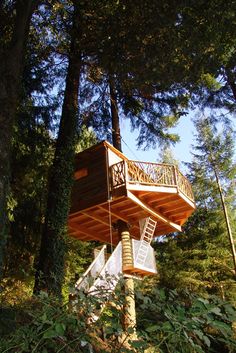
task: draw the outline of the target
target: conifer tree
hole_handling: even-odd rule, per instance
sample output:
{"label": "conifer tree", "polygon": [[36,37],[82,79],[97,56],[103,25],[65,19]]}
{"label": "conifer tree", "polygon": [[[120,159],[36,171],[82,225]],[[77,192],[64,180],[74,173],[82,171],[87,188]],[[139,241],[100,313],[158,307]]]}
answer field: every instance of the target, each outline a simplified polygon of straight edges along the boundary
{"label": "conifer tree", "polygon": [[232,131],[225,127],[222,127],[223,131],[217,134],[217,128],[213,126],[214,121],[214,117],[210,118],[203,117],[201,120],[197,120],[195,123],[198,133],[197,139],[198,145],[194,148],[201,153],[199,155],[195,155],[199,160],[203,162],[205,167],[209,174],[209,178],[213,178],[216,184],[216,188],[221,204],[222,211],[224,215],[224,222],[227,229],[229,240],[229,244],[231,249],[232,255],[233,266],[236,276],[236,254],[234,241],[226,204],[224,198],[235,195],[235,190],[231,187],[233,186],[232,182],[236,171],[236,166],[233,161],[234,151],[234,144]]}
{"label": "conifer tree", "polygon": [[0,49],[0,113],[0,212],[1,216],[0,229],[0,278],[2,274],[7,234],[7,200],[9,195],[10,167],[11,143],[13,132],[13,128],[16,117],[19,95],[22,70],[24,66],[25,50],[28,37],[31,18],[34,11],[40,1],[24,0],[17,0],[15,1],[1,1],[0,6],[0,28],[1,32]]}
{"label": "conifer tree", "polygon": [[78,123],[78,99],[81,70],[81,50],[80,46],[81,24],[80,8],[77,2],[73,0],[74,9],[73,13],[72,26],[70,30],[70,41],[69,58],[64,96],[60,123],[54,158],[49,182],[47,204],[46,217],[41,242],[39,258],[36,267],[36,271],[34,291],[36,294],[43,290],[60,297],[64,275],[65,238],[66,232],[66,222],[68,215],[70,204],[70,194],[73,180],[74,160],[77,139]]}
{"label": "conifer tree", "polygon": [[225,298],[235,299],[235,276],[231,248],[228,240],[226,224],[223,211],[218,187],[210,156],[214,155],[214,161],[218,171],[226,201],[232,227],[232,231],[235,232],[235,187],[233,184],[233,180],[235,173],[235,164],[233,158],[234,148],[233,135],[232,131],[222,126],[217,128],[211,125],[213,117],[205,119],[204,118],[195,120],[196,131],[197,130],[195,150],[196,151],[193,155],[193,162],[188,164],[189,170],[189,178],[192,184],[196,201],[197,209],[184,227],[184,232],[177,235],[173,235],[166,238],[166,241],[157,244],[158,252],[158,256],[160,263],[160,278],[162,284],[174,288],[186,288],[201,293],[215,293]]}

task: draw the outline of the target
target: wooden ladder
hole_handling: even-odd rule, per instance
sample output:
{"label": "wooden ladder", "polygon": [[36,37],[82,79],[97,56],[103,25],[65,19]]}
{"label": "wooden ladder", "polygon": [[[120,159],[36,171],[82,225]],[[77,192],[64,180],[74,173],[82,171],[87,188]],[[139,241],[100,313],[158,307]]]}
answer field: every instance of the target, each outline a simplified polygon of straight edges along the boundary
{"label": "wooden ladder", "polygon": [[145,223],[143,229],[140,240],[140,244],[138,250],[135,260],[138,264],[143,265],[144,265],[145,262],[148,254],[150,244],[153,238],[154,232],[155,232],[156,224],[158,222],[154,221],[151,217],[149,217],[145,219]]}

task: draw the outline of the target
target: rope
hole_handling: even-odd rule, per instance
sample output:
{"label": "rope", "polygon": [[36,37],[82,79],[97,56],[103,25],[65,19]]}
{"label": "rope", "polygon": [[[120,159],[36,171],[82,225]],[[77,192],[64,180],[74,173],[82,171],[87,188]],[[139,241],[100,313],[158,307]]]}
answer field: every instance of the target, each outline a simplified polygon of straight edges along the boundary
{"label": "rope", "polygon": [[[113,251],[113,243],[112,226],[111,207],[110,189],[109,188],[109,176],[108,178],[109,173],[108,162],[108,157],[107,159],[107,187],[108,201],[109,225],[110,238],[111,248],[111,254]],[[129,150],[134,156],[136,160],[140,161],[139,157],[135,154],[133,150],[132,150],[121,136],[121,139],[122,141],[126,146]],[[112,133],[112,129],[108,129],[111,131]]]}
{"label": "rope", "polygon": [[[126,142],[120,134],[120,136],[122,141],[133,155],[134,156],[136,160],[141,161],[140,159],[129,146]],[[110,132],[111,134],[114,130],[115,129],[108,128],[108,129]]]}
{"label": "rope", "polygon": [[113,253],[113,241],[112,230],[112,226],[111,211],[111,201],[109,197],[108,201],[108,205],[109,217],[109,225],[110,237],[111,249],[111,253]]}
{"label": "rope", "polygon": [[108,155],[106,152],[106,159],[107,177],[107,190],[108,200],[107,198],[108,204],[108,208],[109,226],[109,230],[111,249],[111,254],[113,251],[113,243],[112,226],[111,209],[111,200],[109,184],[109,172],[108,159]]}
{"label": "rope", "polygon": [[122,137],[121,138],[121,139],[126,146],[129,150],[134,156],[136,160],[140,161],[140,159],[133,151],[128,145]]}

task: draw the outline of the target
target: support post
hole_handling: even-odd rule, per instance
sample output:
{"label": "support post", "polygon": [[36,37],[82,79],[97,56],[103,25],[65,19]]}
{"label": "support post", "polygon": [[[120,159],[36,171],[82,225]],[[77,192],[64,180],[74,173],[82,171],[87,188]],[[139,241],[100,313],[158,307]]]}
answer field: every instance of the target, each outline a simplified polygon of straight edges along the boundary
{"label": "support post", "polygon": [[[125,302],[124,305],[124,330],[127,332],[129,328],[133,328],[133,334],[128,335],[132,339],[136,339],[136,333],[135,329],[136,325],[135,299],[134,292],[134,282],[132,277],[124,277]],[[127,271],[133,267],[133,259],[132,246],[131,239],[128,226],[124,221],[119,220],[117,224],[118,226],[118,232],[121,239],[122,245],[122,265],[123,271]]]}

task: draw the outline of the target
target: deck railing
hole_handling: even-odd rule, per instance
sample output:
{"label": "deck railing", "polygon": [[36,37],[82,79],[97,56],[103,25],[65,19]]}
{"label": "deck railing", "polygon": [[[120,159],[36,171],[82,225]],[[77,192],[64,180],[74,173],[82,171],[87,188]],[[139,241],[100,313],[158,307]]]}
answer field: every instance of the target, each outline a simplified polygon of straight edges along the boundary
{"label": "deck railing", "polygon": [[111,166],[111,171],[112,187],[117,188],[127,183],[134,184],[140,183],[138,184],[144,185],[176,187],[186,196],[193,202],[194,198],[191,185],[187,179],[178,169],[175,165],[167,164],[163,164],[144,162],[127,160],[119,162]]}

